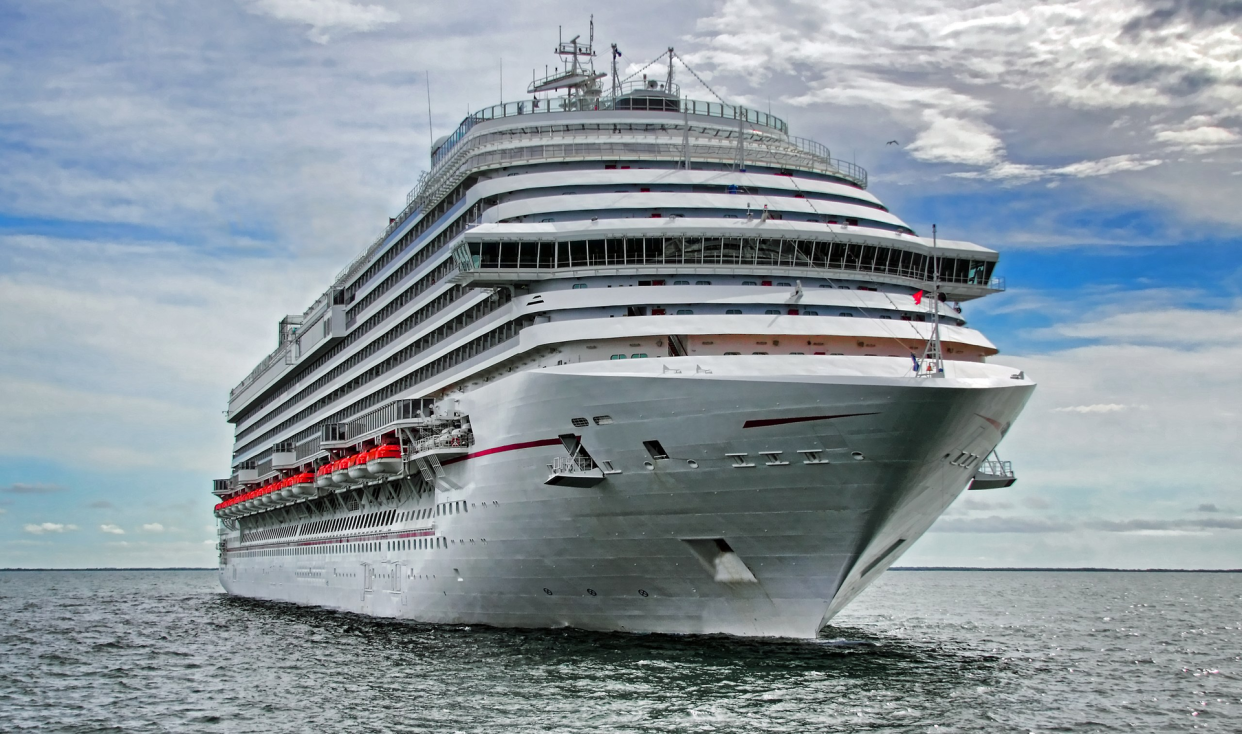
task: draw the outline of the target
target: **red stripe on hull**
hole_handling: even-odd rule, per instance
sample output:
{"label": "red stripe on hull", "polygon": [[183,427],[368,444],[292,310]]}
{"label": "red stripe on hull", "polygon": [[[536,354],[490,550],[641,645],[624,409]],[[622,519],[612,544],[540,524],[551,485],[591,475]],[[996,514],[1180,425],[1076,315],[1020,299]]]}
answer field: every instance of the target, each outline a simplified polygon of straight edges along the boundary
{"label": "red stripe on hull", "polygon": [[563,444],[559,438],[552,438],[506,445],[483,450],[476,452],[470,453],[464,456],[457,457],[441,462],[442,465],[447,465],[458,462],[493,454],[530,448],[558,445]]}

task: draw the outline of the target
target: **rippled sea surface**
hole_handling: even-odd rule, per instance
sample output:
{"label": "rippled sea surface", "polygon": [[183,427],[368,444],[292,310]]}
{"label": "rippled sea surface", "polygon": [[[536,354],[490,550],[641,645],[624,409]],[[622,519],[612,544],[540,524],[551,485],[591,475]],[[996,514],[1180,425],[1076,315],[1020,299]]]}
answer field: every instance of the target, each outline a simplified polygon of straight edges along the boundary
{"label": "rippled sea surface", "polygon": [[979,572],[889,572],[839,617],[819,642],[803,642],[432,626],[230,598],[223,594],[213,572],[0,572],[0,730],[234,732],[371,731],[504,732],[1103,731],[1242,731],[1242,574]]}

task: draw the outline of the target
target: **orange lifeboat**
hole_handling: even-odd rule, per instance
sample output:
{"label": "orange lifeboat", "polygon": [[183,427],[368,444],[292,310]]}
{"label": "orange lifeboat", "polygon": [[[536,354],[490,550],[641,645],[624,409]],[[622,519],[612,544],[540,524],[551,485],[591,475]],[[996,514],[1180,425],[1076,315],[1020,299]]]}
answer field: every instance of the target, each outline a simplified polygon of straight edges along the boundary
{"label": "orange lifeboat", "polygon": [[290,478],[290,487],[295,497],[307,497],[314,496],[317,492],[315,482],[315,475],[310,472],[302,472]]}
{"label": "orange lifeboat", "polygon": [[349,486],[355,483],[349,476],[348,469],[353,457],[349,456],[338,460],[332,464],[333,468],[332,477],[337,486]]}
{"label": "orange lifeboat", "polygon": [[373,476],[388,476],[398,474],[403,470],[402,451],[400,445],[390,444],[378,446],[367,454],[367,470]]}
{"label": "orange lifeboat", "polygon": [[367,469],[367,458],[370,452],[363,452],[350,457],[350,462],[347,469],[348,475],[355,483],[367,480],[372,477]]}
{"label": "orange lifeboat", "polygon": [[333,479],[333,462],[329,462],[319,467],[315,474],[315,484],[318,488],[325,489],[329,489],[333,488],[337,485]]}

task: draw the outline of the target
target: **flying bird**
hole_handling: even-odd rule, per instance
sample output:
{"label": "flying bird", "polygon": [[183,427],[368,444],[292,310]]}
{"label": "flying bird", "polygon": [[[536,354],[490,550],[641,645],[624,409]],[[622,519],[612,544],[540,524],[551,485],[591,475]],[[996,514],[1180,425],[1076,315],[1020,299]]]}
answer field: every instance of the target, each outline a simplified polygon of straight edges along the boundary
{"label": "flying bird", "polygon": [[896,140],[891,140],[886,143],[886,145],[900,145],[898,141]]}

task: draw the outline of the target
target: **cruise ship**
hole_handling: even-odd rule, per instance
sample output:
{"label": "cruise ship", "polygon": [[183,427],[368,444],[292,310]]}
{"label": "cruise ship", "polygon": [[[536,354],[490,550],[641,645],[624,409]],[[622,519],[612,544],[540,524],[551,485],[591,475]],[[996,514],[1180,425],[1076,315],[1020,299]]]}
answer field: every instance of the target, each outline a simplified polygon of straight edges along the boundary
{"label": "cruise ship", "polygon": [[386,229],[306,311],[279,320],[278,345],[229,395],[227,418],[236,431],[231,476],[216,481],[220,583],[229,594],[430,623],[811,638],[914,543],[961,492],[1012,485],[1014,473],[994,452],[1035,387],[1022,371],[991,361],[998,349],[967,322],[960,304],[1003,290],[994,250],[913,230],[868,190],[867,172],[816,142],[793,136],[784,121],[764,111],[681,94],[673,69],[695,74],[671,48],[633,76],[619,79],[615,44],[609,73],[597,72],[592,36],[560,41],[556,70],[530,84],[528,99],[477,110],[432,145],[430,166]]}

